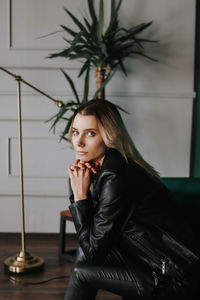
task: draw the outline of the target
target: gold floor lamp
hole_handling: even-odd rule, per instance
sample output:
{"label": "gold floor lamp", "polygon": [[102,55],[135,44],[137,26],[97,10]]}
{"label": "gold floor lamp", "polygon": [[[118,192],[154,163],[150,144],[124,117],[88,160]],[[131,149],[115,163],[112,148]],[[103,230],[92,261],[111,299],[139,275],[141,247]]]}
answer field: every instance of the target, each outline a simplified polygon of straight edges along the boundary
{"label": "gold floor lamp", "polygon": [[45,93],[24,80],[19,76],[12,73],[6,69],[0,66],[0,69],[8,74],[13,77],[14,77],[17,82],[17,87],[18,109],[18,130],[19,152],[19,158],[20,180],[20,187],[21,209],[21,249],[20,253],[14,256],[7,258],[4,262],[5,270],[12,273],[25,273],[43,269],[44,263],[44,259],[40,257],[31,255],[30,253],[26,251],[25,234],[25,225],[24,202],[24,196],[23,173],[23,162],[22,139],[22,131],[21,108],[21,82],[22,82],[48,98],[53,101],[58,107],[62,107],[63,103],[62,101],[53,98]]}

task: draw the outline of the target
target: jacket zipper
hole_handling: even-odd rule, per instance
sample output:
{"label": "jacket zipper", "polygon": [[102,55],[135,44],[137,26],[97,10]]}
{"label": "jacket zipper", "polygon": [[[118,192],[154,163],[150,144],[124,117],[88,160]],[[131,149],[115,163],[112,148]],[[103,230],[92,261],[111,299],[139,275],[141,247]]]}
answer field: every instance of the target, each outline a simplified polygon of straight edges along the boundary
{"label": "jacket zipper", "polygon": [[166,263],[164,259],[161,259],[162,265],[162,275],[165,275],[166,271]]}
{"label": "jacket zipper", "polygon": [[[161,270],[162,275],[164,276],[166,273],[166,260],[155,255],[150,249],[143,245],[143,244],[138,237],[134,237],[134,241],[135,239],[136,241],[139,245],[140,249],[146,253],[158,266]],[[155,274],[153,274],[155,279],[156,272]],[[155,281],[156,283],[156,280]]]}
{"label": "jacket zipper", "polygon": [[152,272],[154,279],[154,285],[157,286],[159,282],[158,279],[157,275],[155,271]]}

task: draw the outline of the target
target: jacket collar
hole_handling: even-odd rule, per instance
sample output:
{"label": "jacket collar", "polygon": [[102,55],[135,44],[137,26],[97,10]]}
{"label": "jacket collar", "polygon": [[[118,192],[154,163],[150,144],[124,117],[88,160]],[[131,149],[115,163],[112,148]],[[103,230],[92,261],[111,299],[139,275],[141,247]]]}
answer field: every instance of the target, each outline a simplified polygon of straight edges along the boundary
{"label": "jacket collar", "polygon": [[103,162],[101,169],[102,171],[106,169],[121,169],[122,165],[124,165],[126,162],[124,158],[121,154],[120,152],[113,148],[109,148],[106,153]]}

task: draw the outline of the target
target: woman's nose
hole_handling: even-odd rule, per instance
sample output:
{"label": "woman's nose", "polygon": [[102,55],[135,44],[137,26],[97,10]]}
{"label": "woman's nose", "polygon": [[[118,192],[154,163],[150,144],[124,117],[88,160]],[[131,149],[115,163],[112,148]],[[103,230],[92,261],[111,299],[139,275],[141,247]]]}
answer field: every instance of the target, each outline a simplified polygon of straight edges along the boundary
{"label": "woman's nose", "polygon": [[78,137],[77,144],[79,147],[83,147],[85,144],[83,136],[79,135],[81,136]]}

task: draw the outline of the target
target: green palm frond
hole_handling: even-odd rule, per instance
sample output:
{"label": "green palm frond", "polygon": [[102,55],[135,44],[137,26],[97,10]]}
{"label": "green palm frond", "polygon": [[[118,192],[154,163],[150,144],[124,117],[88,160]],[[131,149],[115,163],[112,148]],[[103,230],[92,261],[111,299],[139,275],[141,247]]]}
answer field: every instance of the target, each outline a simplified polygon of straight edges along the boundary
{"label": "green palm frond", "polygon": [[80,30],[80,31],[87,32],[87,31],[84,25],[67,9],[65,7],[64,9],[69,16],[70,16],[73,21],[77,26]]}
{"label": "green palm frond", "polygon": [[77,33],[77,32],[74,31],[67,27],[63,25],[60,25],[61,27],[62,28],[73,37],[75,37]]}
{"label": "green palm frond", "polygon": [[89,64],[88,66],[85,78],[84,85],[84,91],[82,103],[86,103],[88,101],[89,89],[90,69]]}
{"label": "green palm frond", "polygon": [[[146,54],[144,48],[144,43],[155,43],[156,41],[144,38],[139,38],[139,34],[144,31],[152,25],[152,22],[142,23],[127,29],[119,26],[118,15],[122,0],[118,1],[116,6],[111,15],[111,19],[107,28],[103,33],[104,21],[104,0],[99,0],[99,11],[98,18],[94,8],[94,0],[87,0],[89,15],[90,19],[83,17],[83,21],[81,21],[68,10],[69,9],[64,8],[67,14],[72,20],[77,27],[78,31],[77,32],[64,25],[60,25],[67,33],[71,35],[72,39],[69,47],[58,53],[54,53],[49,56],[51,58],[60,56],[72,60],[79,59],[83,60],[83,66],[80,71],[79,76],[86,72],[89,62],[90,67],[103,66],[108,66],[111,68],[120,66],[124,74],[127,74],[121,58],[133,57],[134,53],[155,61],[155,59]],[[140,51],[137,50],[139,46]]]}
{"label": "green palm frond", "polygon": [[86,61],[83,65],[78,75],[79,78],[84,72],[86,70],[89,68],[90,68],[90,59],[86,60]]}
{"label": "green palm frond", "polygon": [[64,139],[67,134],[68,134],[72,121],[73,117],[71,116],[68,120],[68,121],[60,137],[60,140]]}
{"label": "green palm frond", "polygon": [[98,25],[97,30],[98,42],[100,42],[101,44],[102,40],[103,33],[104,17],[104,4],[103,0],[100,0],[99,5],[99,14]]}
{"label": "green palm frond", "polygon": [[93,34],[95,34],[97,29],[97,22],[98,22],[94,7],[94,1],[92,0],[88,0],[88,7],[90,15],[92,21],[91,28],[93,28]]}
{"label": "green palm frond", "polygon": [[69,102],[63,104],[61,108],[59,109],[58,113],[53,116],[48,120],[45,122],[53,121],[53,122],[50,128],[55,133],[57,123],[61,120],[65,120],[66,122],[65,128],[61,134],[60,139],[65,139],[66,141],[65,135],[67,134],[71,124],[72,119],[71,115],[70,117],[64,117],[64,115],[68,115],[70,114],[72,115],[75,111],[81,104],[86,103],[89,99],[88,100],[89,95],[89,91],[90,73],[90,67],[88,63],[86,74],[84,82],[84,88],[83,97],[81,101],[79,97],[78,93],[73,82],[71,78],[65,71],[61,69],[61,70],[67,81],[76,99],[76,101],[72,100],[68,101]]}
{"label": "green palm frond", "polygon": [[78,104],[80,104],[80,100],[77,92],[73,82],[69,75],[63,70],[61,69],[62,72],[70,85],[76,99]]}
{"label": "green palm frond", "polygon": [[118,28],[118,14],[122,1],[123,0],[119,0],[118,4],[115,9],[111,14],[110,22],[107,29],[105,33],[105,36],[110,35],[110,33],[116,32]]}
{"label": "green palm frond", "polygon": [[73,101],[69,101],[60,108],[57,114],[52,117],[45,122],[48,122],[54,120],[50,128],[51,131],[52,129],[55,134],[55,132],[57,123],[62,119],[64,119],[68,121],[68,118],[65,118],[63,117],[67,112],[72,111],[77,108],[77,103],[76,103]]}

